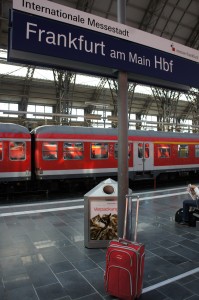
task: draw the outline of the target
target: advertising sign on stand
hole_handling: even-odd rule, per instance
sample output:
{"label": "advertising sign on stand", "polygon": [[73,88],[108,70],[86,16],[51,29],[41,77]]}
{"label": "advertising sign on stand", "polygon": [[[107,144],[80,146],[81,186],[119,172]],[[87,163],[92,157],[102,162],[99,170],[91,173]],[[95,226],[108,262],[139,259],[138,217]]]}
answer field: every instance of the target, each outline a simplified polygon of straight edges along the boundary
{"label": "advertising sign on stand", "polygon": [[91,200],[90,203],[90,240],[108,240],[117,239],[118,237],[117,230],[118,222],[117,205],[117,201],[111,200]]}

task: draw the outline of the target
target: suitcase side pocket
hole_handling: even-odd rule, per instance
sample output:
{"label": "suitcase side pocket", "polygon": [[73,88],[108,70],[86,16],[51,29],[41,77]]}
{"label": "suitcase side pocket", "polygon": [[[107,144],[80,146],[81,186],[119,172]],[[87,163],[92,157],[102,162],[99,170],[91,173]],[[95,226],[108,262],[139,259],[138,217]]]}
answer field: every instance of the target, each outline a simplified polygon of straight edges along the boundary
{"label": "suitcase side pocket", "polygon": [[122,299],[126,299],[133,296],[132,278],[129,270],[120,266],[112,265],[110,266],[109,266],[107,270],[107,274],[105,283],[106,291],[107,292],[111,295],[118,297]]}

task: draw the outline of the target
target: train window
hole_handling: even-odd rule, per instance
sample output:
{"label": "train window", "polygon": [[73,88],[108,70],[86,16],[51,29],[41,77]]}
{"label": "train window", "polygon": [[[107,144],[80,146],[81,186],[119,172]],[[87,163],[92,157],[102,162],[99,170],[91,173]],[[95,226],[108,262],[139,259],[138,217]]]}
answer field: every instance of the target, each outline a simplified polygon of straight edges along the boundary
{"label": "train window", "polygon": [[[116,143],[114,147],[114,153],[115,159],[118,159],[118,144]],[[130,158],[131,151],[130,148],[130,143],[128,146],[128,158]]]}
{"label": "train window", "polygon": [[3,142],[0,142],[0,160],[4,159],[3,158]]}
{"label": "train window", "polygon": [[181,144],[182,145],[178,145],[178,157],[183,158],[187,158],[188,156],[189,151],[188,146],[189,145],[185,145]]}
{"label": "train window", "polygon": [[195,157],[199,157],[199,145],[195,145]]}
{"label": "train window", "polygon": [[138,143],[138,156],[139,158],[143,158],[143,143]]}
{"label": "train window", "polygon": [[149,144],[147,143],[145,143],[145,158],[149,158]]}
{"label": "train window", "polygon": [[144,158],[142,157],[146,158],[149,158],[150,154],[149,147],[149,143],[138,143],[138,158]]}
{"label": "train window", "polygon": [[104,159],[108,158],[108,144],[106,143],[91,143],[91,158],[96,159]]}
{"label": "train window", "polygon": [[25,147],[26,143],[24,142],[10,142],[9,145],[9,154],[10,160],[14,160],[17,161],[21,160],[25,160]]}
{"label": "train window", "polygon": [[170,150],[170,145],[166,144],[159,144],[158,147],[158,158],[170,158],[171,148]]}
{"label": "train window", "polygon": [[42,158],[45,160],[56,160],[58,156],[58,146],[56,142],[43,142],[42,147]]}
{"label": "train window", "polygon": [[83,159],[83,143],[79,142],[71,143],[73,142],[65,142],[63,146],[63,156],[65,160],[78,160]]}

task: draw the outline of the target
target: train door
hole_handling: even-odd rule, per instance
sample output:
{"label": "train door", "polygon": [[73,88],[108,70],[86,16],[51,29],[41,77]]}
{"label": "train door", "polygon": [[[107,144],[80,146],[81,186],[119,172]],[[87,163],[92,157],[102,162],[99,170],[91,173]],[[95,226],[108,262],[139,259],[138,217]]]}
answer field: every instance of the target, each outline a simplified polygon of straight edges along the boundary
{"label": "train door", "polygon": [[135,142],[134,145],[134,171],[143,171],[153,170],[154,162],[154,156],[153,143],[149,142]]}

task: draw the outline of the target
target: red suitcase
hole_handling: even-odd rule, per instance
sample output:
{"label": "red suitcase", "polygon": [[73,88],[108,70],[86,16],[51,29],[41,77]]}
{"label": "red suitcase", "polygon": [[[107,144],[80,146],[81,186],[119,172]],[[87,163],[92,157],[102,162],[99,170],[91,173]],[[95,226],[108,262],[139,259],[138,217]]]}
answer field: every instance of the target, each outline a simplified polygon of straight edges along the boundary
{"label": "red suitcase", "polygon": [[[137,200],[136,221],[134,237],[134,242],[124,239],[112,240],[109,245],[107,250],[106,257],[105,284],[105,288],[107,293],[120,299],[127,300],[132,300],[137,298],[141,295],[143,282],[144,265],[145,249],[144,245],[136,242],[137,234],[138,215],[139,201],[139,197]],[[124,233],[126,230],[127,207],[126,207]]]}

